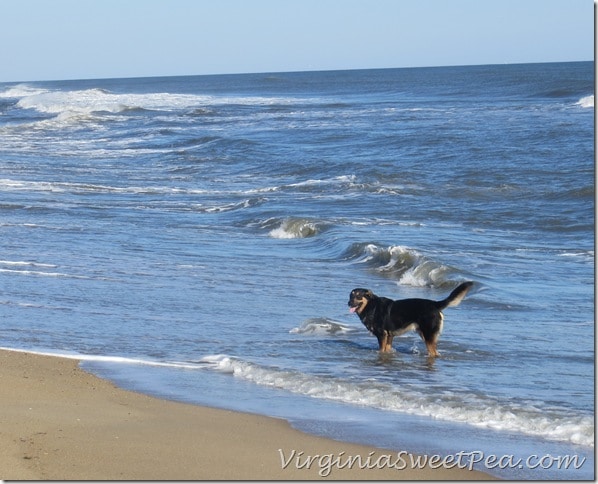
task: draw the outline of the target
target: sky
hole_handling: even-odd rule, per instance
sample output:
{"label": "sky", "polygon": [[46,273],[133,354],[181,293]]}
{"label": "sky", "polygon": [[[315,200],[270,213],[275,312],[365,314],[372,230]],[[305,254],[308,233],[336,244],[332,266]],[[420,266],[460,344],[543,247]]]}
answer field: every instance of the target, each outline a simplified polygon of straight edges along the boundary
{"label": "sky", "polygon": [[271,72],[545,62],[594,60],[594,0],[0,0],[0,82]]}

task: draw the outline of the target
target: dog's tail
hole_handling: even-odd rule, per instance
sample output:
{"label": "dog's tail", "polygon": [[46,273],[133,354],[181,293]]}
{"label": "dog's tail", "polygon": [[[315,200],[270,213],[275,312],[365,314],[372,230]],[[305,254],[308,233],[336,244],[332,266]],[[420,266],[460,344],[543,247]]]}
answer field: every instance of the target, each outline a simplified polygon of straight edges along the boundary
{"label": "dog's tail", "polygon": [[447,307],[450,307],[459,305],[466,295],[471,287],[473,286],[473,282],[464,282],[451,292],[451,293],[446,299],[437,302],[437,306],[439,310],[443,310]]}

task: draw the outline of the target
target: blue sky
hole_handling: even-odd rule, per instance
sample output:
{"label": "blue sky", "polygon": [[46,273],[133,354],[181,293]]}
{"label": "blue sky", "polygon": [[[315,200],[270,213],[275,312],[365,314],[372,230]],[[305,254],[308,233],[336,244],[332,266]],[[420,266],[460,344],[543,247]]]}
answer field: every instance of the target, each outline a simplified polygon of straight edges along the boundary
{"label": "blue sky", "polygon": [[0,82],[121,77],[376,68],[592,60],[594,55],[594,4],[591,0],[221,0],[0,0],[1,23],[0,34]]}

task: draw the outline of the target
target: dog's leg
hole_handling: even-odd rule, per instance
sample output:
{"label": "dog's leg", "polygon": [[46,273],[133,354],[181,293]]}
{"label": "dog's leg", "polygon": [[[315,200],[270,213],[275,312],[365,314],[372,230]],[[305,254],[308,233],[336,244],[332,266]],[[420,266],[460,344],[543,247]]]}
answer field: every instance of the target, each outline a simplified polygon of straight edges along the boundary
{"label": "dog's leg", "polygon": [[392,343],[394,335],[392,333],[388,332],[386,332],[387,337],[386,338],[386,345],[384,351],[385,352],[392,352]]}
{"label": "dog's leg", "polygon": [[381,333],[377,334],[376,335],[379,345],[379,351],[384,352],[386,347],[387,335],[386,331],[382,331]]}
{"label": "dog's leg", "polygon": [[426,340],[425,342],[428,352],[428,356],[432,357],[436,357],[440,356],[440,354],[437,350],[437,344],[435,340],[430,341]]}
{"label": "dog's leg", "polygon": [[[428,352],[428,356],[433,357],[437,357],[441,355],[437,350],[437,342],[440,335],[440,331],[438,330],[430,335],[423,336]],[[441,320],[442,323],[442,317]]]}
{"label": "dog's leg", "polygon": [[393,337],[392,333],[391,333],[387,331],[383,331],[381,337],[377,338],[379,339],[379,351],[384,353],[391,352],[392,350],[392,343]]}
{"label": "dog's leg", "polygon": [[420,328],[419,333],[426,345],[429,357],[438,357],[440,354],[437,349],[437,343],[443,328],[443,323],[444,317],[441,311],[423,327],[427,329],[424,331]]}

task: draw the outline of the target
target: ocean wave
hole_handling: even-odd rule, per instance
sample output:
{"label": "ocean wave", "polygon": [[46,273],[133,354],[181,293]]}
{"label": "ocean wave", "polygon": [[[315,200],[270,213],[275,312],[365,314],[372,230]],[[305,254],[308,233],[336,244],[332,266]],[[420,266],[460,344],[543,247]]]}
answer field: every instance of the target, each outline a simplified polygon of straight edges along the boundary
{"label": "ocean wave", "polygon": [[17,84],[19,85],[12,86],[0,92],[0,98],[17,99],[29,96],[36,95],[44,93],[49,91],[48,90],[34,87],[27,84]]}
{"label": "ocean wave", "polygon": [[355,328],[347,325],[327,318],[310,318],[302,323],[301,325],[290,330],[289,333],[294,334],[326,335],[335,334],[346,334],[359,331]]}
{"label": "ocean wave", "polygon": [[[365,381],[355,381],[334,377],[327,377],[260,365],[225,354],[206,355],[195,361],[165,361],[153,359],[104,355],[93,355],[68,352],[40,351],[1,347],[0,350],[20,352],[73,359],[83,362],[123,365],[133,365],[225,373],[261,386],[285,390],[296,394],[358,406],[380,409],[391,412],[408,414],[515,434],[521,434],[594,448],[594,416],[554,406],[544,408],[538,403],[504,401],[487,395],[449,391],[425,393],[419,390],[371,380]],[[351,332],[351,327],[330,320],[308,320],[297,329],[296,333],[327,332],[327,324],[332,331]]]}
{"label": "ocean wave", "polygon": [[562,250],[558,255],[562,257],[570,257],[590,264],[594,264],[595,260],[595,250],[584,250],[580,249],[578,250]]}
{"label": "ocean wave", "polygon": [[345,257],[354,260],[358,263],[364,264],[382,275],[398,280],[399,284],[421,287],[444,288],[455,283],[451,277],[457,272],[455,269],[430,259],[417,251],[403,246],[393,246],[381,247],[372,243],[356,243],[346,252]]}
{"label": "ocean wave", "polygon": [[140,95],[124,95],[112,94],[100,89],[87,89],[89,90],[67,91],[47,91],[22,97],[18,102],[17,106],[23,109],[33,109],[41,113],[58,114],[65,114],[69,113],[78,114],[89,114],[95,112],[101,112],[118,113],[129,109],[142,108],[134,99]]}
{"label": "ocean wave", "polygon": [[87,277],[82,276],[50,271],[47,269],[54,269],[58,267],[52,264],[48,264],[29,261],[18,261],[0,260],[0,273],[21,275],[28,276],[54,277],[61,278],[87,279]]}
{"label": "ocean wave", "polygon": [[262,223],[263,228],[268,228],[272,227],[269,232],[270,237],[278,239],[283,239],[306,238],[315,236],[321,231],[322,223],[320,222],[305,218],[298,218],[291,217],[281,220],[276,218],[270,219]]}
{"label": "ocean wave", "polygon": [[594,106],[594,95],[590,95],[583,97],[575,104],[582,107],[583,108],[593,108]]}
{"label": "ocean wave", "polygon": [[310,375],[299,372],[266,367],[226,355],[209,355],[201,359],[208,369],[230,374],[259,385],[281,389],[315,398],[337,401],[350,404],[421,416],[495,430],[529,435],[591,447],[594,447],[594,420],[592,416],[576,414],[568,409],[542,409],[532,404],[503,401],[488,396],[448,391],[439,396],[437,392],[426,394],[417,390],[402,388],[389,384],[371,381],[357,382],[337,378]]}
{"label": "ocean wave", "polygon": [[361,190],[366,189],[364,185],[356,183],[356,175],[340,175],[327,178],[302,180],[295,183],[268,186],[257,189],[263,192],[271,192],[306,193],[315,198],[330,197],[328,196],[336,197],[340,196],[344,198],[352,190],[354,191],[353,196],[358,195],[359,192],[355,189]]}
{"label": "ocean wave", "polygon": [[195,207],[193,210],[202,213],[219,213],[233,211],[241,209],[250,208],[258,205],[262,203],[267,199],[264,198],[252,198],[236,202],[207,206],[200,205]]}
{"label": "ocean wave", "polygon": [[11,275],[10,274],[21,276],[45,277],[65,279],[88,280],[103,280],[110,281],[110,278],[69,273],[53,271],[59,266],[52,264],[43,263],[28,261],[14,261],[2,260],[0,263],[0,273]]}
{"label": "ocean wave", "polygon": [[57,278],[78,279],[91,279],[91,277],[58,272],[51,272],[31,270],[19,269],[12,269],[0,268],[0,273],[13,274],[28,276],[51,277]]}
{"label": "ocean wave", "polygon": [[342,175],[324,179],[311,179],[287,185],[288,187],[292,187],[296,188],[301,187],[310,187],[326,185],[351,184],[355,182],[357,176],[353,175]]}
{"label": "ocean wave", "polygon": [[[121,186],[68,182],[58,182],[5,179],[0,179],[0,190],[9,191],[25,191],[59,193],[94,194],[146,195],[186,196],[207,195],[228,195],[237,197],[260,192],[255,190],[239,191],[234,190],[225,192],[218,190],[209,190],[198,188],[188,188],[172,186]],[[225,212],[254,207],[263,203],[268,199],[257,196],[227,203],[205,204],[191,204],[182,202],[174,207],[176,211],[189,211],[208,214]],[[146,208],[148,205],[140,205],[139,208]],[[166,203],[162,203],[162,207],[167,207]],[[168,205],[168,209],[172,210],[172,205]]]}
{"label": "ocean wave", "polygon": [[50,268],[54,268],[58,266],[51,264],[40,263],[29,261],[18,261],[0,260],[0,265],[9,266],[24,266],[31,267]]}
{"label": "ocean wave", "polygon": [[28,350],[4,347],[0,347],[0,350],[7,351],[26,353],[43,356],[47,356],[78,360],[82,362],[92,362],[148,366],[196,370],[204,368],[204,365],[191,362],[168,362],[139,358],[126,357],[103,355],[90,355],[78,353]]}
{"label": "ocean wave", "polygon": [[201,109],[204,105],[213,103],[213,96],[161,93],[138,94],[128,93],[113,93],[104,89],[96,88],[76,90],[55,91],[38,89],[26,86],[16,86],[2,93],[4,97],[12,97],[18,99],[16,107],[26,110],[32,110],[45,115],[54,115],[49,119],[33,122],[33,126],[44,128],[59,127],[84,121],[92,121],[98,116],[149,111],[170,112],[174,110],[186,110]]}
{"label": "ocean wave", "polygon": [[219,193],[221,192],[196,189],[189,189],[177,187],[159,186],[125,186],[121,187],[115,186],[84,183],[64,182],[53,182],[24,180],[0,179],[0,187],[2,190],[21,191],[58,192],[85,193],[98,193],[141,194],[157,195],[164,194],[168,195],[179,194],[193,194],[191,195],[214,193]]}
{"label": "ocean wave", "polygon": [[309,99],[300,99],[292,97],[244,96],[220,96],[197,94],[182,94],[163,92],[157,92],[141,94],[137,93],[115,93],[105,89],[97,88],[74,90],[48,90],[24,84],[20,84],[8,88],[0,93],[0,97],[18,99],[17,106],[23,109],[32,109],[42,113],[66,116],[78,114],[107,113],[120,113],[126,111],[142,110],[171,112],[178,111],[192,116],[213,114],[211,107],[231,105],[251,105],[255,106],[292,105],[298,103],[308,103],[316,101]]}

